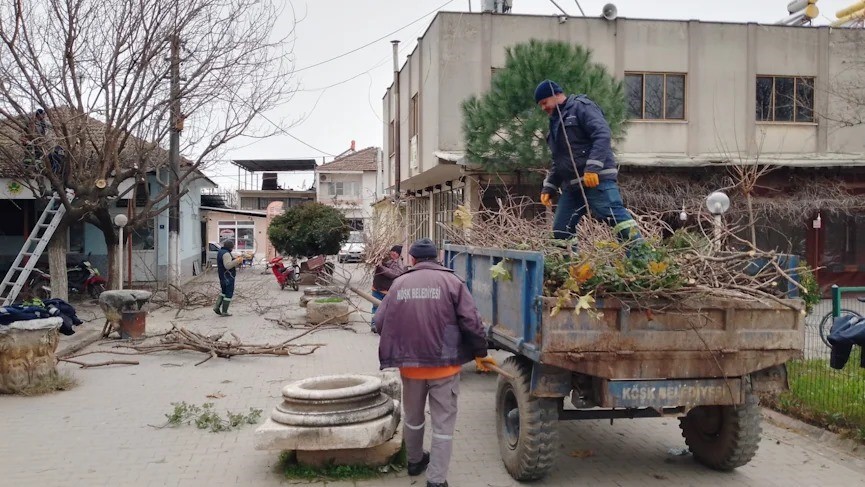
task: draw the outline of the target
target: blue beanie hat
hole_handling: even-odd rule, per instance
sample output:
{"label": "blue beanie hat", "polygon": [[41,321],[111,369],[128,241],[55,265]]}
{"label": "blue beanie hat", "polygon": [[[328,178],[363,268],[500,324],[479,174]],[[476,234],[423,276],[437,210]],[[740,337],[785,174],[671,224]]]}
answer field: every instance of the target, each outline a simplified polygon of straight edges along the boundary
{"label": "blue beanie hat", "polygon": [[546,98],[550,97],[563,92],[562,88],[555,82],[551,80],[547,79],[538,84],[535,90],[534,94],[535,102],[538,103],[542,100]]}
{"label": "blue beanie hat", "polygon": [[428,238],[422,238],[413,243],[409,251],[409,254],[417,259],[424,258],[435,258],[439,255],[437,249],[433,241]]}

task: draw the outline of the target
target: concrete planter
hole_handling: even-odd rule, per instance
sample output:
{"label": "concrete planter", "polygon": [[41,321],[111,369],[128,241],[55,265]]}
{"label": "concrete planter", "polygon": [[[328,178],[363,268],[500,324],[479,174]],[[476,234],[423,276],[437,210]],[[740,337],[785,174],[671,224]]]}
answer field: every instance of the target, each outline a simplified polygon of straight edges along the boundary
{"label": "concrete planter", "polygon": [[309,301],[325,297],[339,296],[339,290],[331,287],[313,286],[315,287],[310,287],[303,290],[303,294],[300,298],[299,303],[301,307],[306,307]]}
{"label": "concrete planter", "polygon": [[56,362],[55,353],[59,340],[58,329],[62,323],[62,318],[45,318],[34,320],[15,322],[8,326],[0,326],[0,392],[5,394],[16,393],[46,378],[56,375]]}
{"label": "concrete planter", "polygon": [[350,311],[351,310],[347,301],[321,303],[311,299],[307,304],[307,318],[310,323],[319,324],[329,319],[328,323],[335,324],[345,324],[349,323]]}
{"label": "concrete planter", "polygon": [[[392,445],[380,447],[394,438],[400,421],[399,402],[382,392],[382,381],[379,377],[360,375],[341,375],[310,378],[289,384],[282,390],[283,402],[274,409],[266,422],[255,431],[255,445],[258,450],[332,451],[379,449],[369,451],[371,459],[386,456]],[[351,451],[350,456],[365,455],[364,451]]]}

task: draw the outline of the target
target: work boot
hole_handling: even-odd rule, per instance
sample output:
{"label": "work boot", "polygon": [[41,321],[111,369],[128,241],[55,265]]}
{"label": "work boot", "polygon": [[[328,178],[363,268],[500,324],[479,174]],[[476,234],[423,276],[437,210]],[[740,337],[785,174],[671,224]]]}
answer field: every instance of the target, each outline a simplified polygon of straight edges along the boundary
{"label": "work boot", "polygon": [[231,299],[223,299],[221,306],[221,311],[220,315],[223,316],[232,316],[228,311],[231,301]]}
{"label": "work boot", "polygon": [[426,469],[430,461],[430,452],[424,452],[421,461],[416,463],[409,462],[407,466],[407,471],[410,476],[417,476],[423,473]]}
{"label": "work boot", "polygon": [[442,483],[436,483],[430,482],[428,481],[426,485],[428,487],[448,487],[448,482],[446,481]]}
{"label": "work boot", "polygon": [[218,315],[222,315],[222,313],[220,309],[223,303],[224,299],[224,295],[220,294],[213,308],[213,311]]}

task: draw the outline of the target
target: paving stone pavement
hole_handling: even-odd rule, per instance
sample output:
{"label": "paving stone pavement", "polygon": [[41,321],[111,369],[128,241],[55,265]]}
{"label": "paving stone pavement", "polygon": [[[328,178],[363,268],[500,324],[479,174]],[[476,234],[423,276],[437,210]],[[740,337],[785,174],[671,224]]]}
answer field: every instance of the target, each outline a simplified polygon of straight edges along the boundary
{"label": "paving stone pavement", "polygon": [[[196,367],[201,354],[168,352],[136,357],[139,366],[114,366],[83,370],[65,363],[59,367],[74,374],[80,383],[73,390],[40,397],[0,397],[0,486],[273,486],[286,484],[275,468],[279,453],[254,451],[252,437],[254,425],[229,433],[211,433],[188,427],[159,429],[174,402],[215,403],[218,410],[245,411],[252,406],[268,411],[279,402],[281,386],[292,380],[331,373],[374,373],[377,369],[377,339],[357,315],[353,331],[330,330],[308,335],[299,342],[325,344],[311,355],[283,357],[237,357],[230,360],[214,359]],[[762,443],[754,461],[732,473],[718,473],[697,465],[690,456],[677,456],[669,452],[684,446],[675,418],[560,423],[560,456],[550,475],[532,486],[638,486],[667,485],[804,486],[865,485],[865,460],[828,447],[796,433],[765,423]],[[302,316],[297,304],[300,293],[279,290],[272,278],[252,269],[241,272],[233,318],[219,318],[208,308],[186,311],[176,318],[173,310],[156,310],[148,319],[149,334],[170,328],[170,323],[209,333],[231,331],[247,342],[275,343],[300,332],[282,329],[265,317]],[[449,481],[452,487],[506,487],[520,485],[509,477],[501,464],[494,427],[493,402],[495,377],[476,375],[472,364],[463,369],[458,423]],[[327,483],[331,486],[423,486],[423,478],[409,478],[404,473],[368,481]],[[120,356],[88,355],[81,360],[96,361]],[[107,349],[104,341],[86,350]],[[211,400],[206,395],[219,393],[225,397]],[[98,321],[85,326],[102,326]]]}

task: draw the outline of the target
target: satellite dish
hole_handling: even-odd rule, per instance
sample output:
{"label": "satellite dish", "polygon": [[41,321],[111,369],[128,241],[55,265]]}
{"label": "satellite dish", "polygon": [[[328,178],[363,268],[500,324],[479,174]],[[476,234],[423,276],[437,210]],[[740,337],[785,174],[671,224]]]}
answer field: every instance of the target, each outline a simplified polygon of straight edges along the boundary
{"label": "satellite dish", "polygon": [[602,12],[602,17],[607,20],[611,21],[617,18],[617,8],[613,3],[609,3],[604,6]]}

